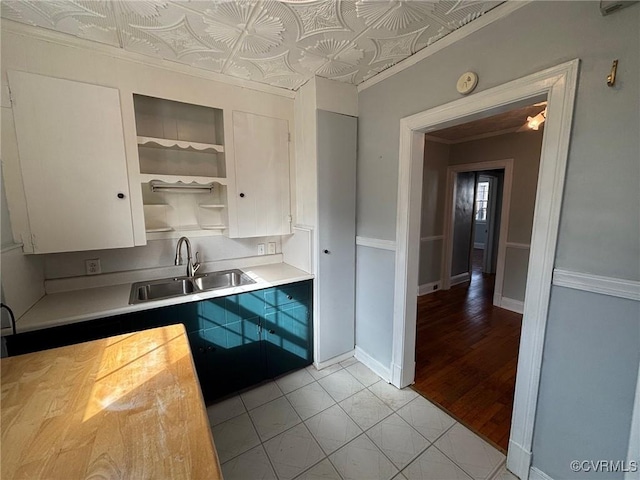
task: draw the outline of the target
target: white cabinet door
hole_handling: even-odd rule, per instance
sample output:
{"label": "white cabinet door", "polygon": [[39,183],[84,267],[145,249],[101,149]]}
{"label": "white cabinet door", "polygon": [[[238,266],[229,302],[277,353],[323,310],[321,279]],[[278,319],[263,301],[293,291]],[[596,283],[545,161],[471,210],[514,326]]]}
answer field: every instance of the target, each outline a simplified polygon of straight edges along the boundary
{"label": "white cabinet door", "polygon": [[242,112],[233,111],[233,140],[235,155],[236,192],[234,222],[232,222],[230,236],[241,237],[251,237],[290,234],[290,198],[288,124],[286,120],[274,118]]}
{"label": "white cabinet door", "polygon": [[46,253],[127,247],[134,246],[132,220],[119,93],[116,89],[20,72],[9,72],[13,111],[29,221],[35,253]]}

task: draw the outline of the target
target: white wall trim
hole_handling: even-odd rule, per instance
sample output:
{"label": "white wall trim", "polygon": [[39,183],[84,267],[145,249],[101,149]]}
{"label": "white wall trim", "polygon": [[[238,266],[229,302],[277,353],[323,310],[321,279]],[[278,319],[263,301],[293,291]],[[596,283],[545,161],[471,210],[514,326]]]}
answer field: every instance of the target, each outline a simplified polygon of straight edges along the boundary
{"label": "white wall trim", "polygon": [[[529,466],[531,465],[532,453],[524,448],[520,445],[510,440],[508,446],[508,457],[506,463],[507,469],[511,472],[518,472],[529,471]],[[524,480],[527,477],[520,477]]]}
{"label": "white wall trim", "polygon": [[415,54],[385,70],[366,81],[358,84],[358,93],[406,69],[458,41],[491,24],[505,17],[531,2],[528,0],[522,1],[506,2],[483,15],[479,18],[475,20],[447,35],[443,38],[424,48]]}
{"label": "white wall trim", "polygon": [[595,293],[633,300],[640,301],[640,281],[635,281],[589,274],[559,269],[555,269],[553,273],[553,286],[565,287]]}
{"label": "white wall trim", "polygon": [[319,370],[326,368],[332,365],[336,364],[354,357],[355,353],[355,349],[322,362],[314,362],[314,366]]}
{"label": "white wall trim", "polygon": [[355,353],[354,357],[359,361],[370,369],[379,376],[383,380],[389,384],[391,376],[390,373],[390,369],[386,367],[372,357],[361,349],[360,347],[356,346],[355,349]]}
{"label": "white wall trim", "polygon": [[[524,451],[531,451],[538,397],[544,340],[548,313],[552,279],[571,130],[579,63],[577,59],[404,118],[400,120],[400,133],[397,210],[392,353],[392,383],[399,388],[413,383],[415,372],[416,325],[417,307],[414,294],[418,279],[422,185],[424,154],[424,133],[494,115],[546,98],[548,102],[548,114],[542,146],[532,232],[530,261],[527,276],[527,294],[525,302],[518,362],[510,441],[521,446]],[[513,463],[509,450],[507,460],[510,470],[523,480],[528,480],[530,464]]]}
{"label": "white wall trim", "polygon": [[366,237],[356,236],[356,245],[363,246],[380,249],[395,251],[396,247],[396,243],[395,241],[380,239]]}
{"label": "white wall trim", "polygon": [[419,240],[422,242],[426,242],[442,240],[444,239],[444,235],[434,235],[436,236],[431,236],[423,237]]}
{"label": "white wall trim", "polygon": [[1,23],[2,32],[9,32],[42,40],[61,45],[78,48],[88,49],[93,52],[127,61],[151,66],[209,80],[250,89],[289,98],[296,98],[296,92],[282,88],[230,76],[150,56],[128,51],[118,47],[84,39],[71,35],[35,26],[23,24],[10,20],[2,18]]}
{"label": "white wall trim", "polygon": [[439,281],[434,281],[436,282],[432,282],[424,284],[418,286],[418,296],[422,296],[425,295],[430,294],[439,290],[440,290],[440,286],[441,282]]}
{"label": "white wall trim", "polygon": [[519,243],[513,242],[506,242],[506,247],[509,248],[520,249],[524,249],[529,250],[530,248],[530,244]]}
{"label": "white wall trim", "polygon": [[535,467],[531,467],[529,476],[529,480],[554,480],[554,479]]}
{"label": "white wall trim", "polygon": [[524,310],[524,302],[506,297],[501,296],[497,305],[501,308],[520,314],[523,314]]}
{"label": "white wall trim", "polygon": [[465,272],[454,276],[451,276],[449,282],[449,286],[453,286],[456,285],[470,281],[471,276],[469,272]]}

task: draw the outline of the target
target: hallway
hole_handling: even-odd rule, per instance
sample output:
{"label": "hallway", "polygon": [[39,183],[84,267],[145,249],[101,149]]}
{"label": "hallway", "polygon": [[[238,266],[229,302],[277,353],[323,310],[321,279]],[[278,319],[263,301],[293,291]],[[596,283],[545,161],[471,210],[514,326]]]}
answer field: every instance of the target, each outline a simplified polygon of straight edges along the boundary
{"label": "hallway", "polygon": [[416,376],[414,389],[447,411],[461,422],[506,452],[509,436],[522,315],[492,305],[495,276],[482,274],[482,250],[475,249],[473,256],[472,282],[457,285],[448,290],[418,297],[416,356]]}

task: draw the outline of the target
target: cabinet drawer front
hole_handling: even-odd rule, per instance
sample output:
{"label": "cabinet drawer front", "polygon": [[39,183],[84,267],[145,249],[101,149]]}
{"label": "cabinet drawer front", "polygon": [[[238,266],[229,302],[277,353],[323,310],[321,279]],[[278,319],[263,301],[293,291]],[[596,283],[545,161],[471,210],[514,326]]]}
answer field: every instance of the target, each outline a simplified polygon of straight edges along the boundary
{"label": "cabinet drawer front", "polygon": [[267,314],[284,306],[297,303],[304,304],[308,303],[311,295],[310,282],[302,282],[278,287],[265,290],[264,296],[266,305]]}

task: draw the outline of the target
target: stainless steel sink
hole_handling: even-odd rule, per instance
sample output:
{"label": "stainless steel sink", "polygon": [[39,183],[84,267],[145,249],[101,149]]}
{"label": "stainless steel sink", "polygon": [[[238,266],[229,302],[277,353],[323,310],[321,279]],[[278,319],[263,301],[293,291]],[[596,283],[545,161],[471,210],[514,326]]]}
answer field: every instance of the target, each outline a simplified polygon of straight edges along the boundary
{"label": "stainless steel sink", "polygon": [[177,297],[200,292],[250,284],[257,283],[239,269],[211,273],[207,273],[192,277],[178,277],[142,282],[133,283],[130,296],[129,304],[135,304],[155,300]]}
{"label": "stainless steel sink", "polygon": [[254,283],[256,282],[254,281],[240,270],[234,269],[236,270],[231,270],[212,273],[199,275],[194,278],[194,282],[198,288],[204,291],[243,285]]}

